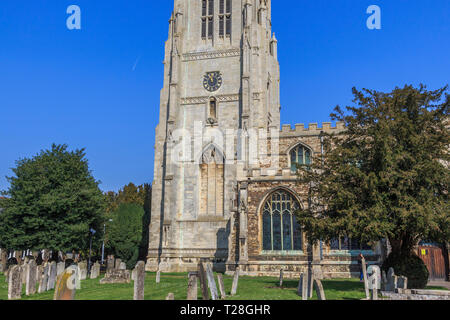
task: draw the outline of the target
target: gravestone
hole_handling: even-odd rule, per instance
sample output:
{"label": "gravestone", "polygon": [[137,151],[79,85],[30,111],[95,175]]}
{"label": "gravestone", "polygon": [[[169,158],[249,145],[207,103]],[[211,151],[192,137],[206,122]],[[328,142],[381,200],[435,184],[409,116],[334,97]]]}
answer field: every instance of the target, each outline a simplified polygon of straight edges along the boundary
{"label": "gravestone", "polygon": [[363,274],[364,285],[365,289],[366,299],[370,299],[370,294],[368,284],[368,279],[366,265],[366,261],[364,257],[361,258],[361,263]]}
{"label": "gravestone", "polygon": [[308,290],[309,286],[308,285],[308,272],[307,272],[300,274],[300,278],[297,290],[298,291],[298,295],[302,297],[302,300],[307,300],[309,299]]}
{"label": "gravestone", "polygon": [[141,261],[139,261],[136,265],[134,269],[135,270],[134,289],[134,300],[144,300],[144,294],[145,274],[145,262]]}
{"label": "gravestone", "polygon": [[120,259],[116,259],[115,262],[115,269],[120,269],[120,264],[121,266],[122,260]]}
{"label": "gravestone", "polygon": [[61,275],[65,270],[65,262],[58,262],[57,265],[57,276]]}
{"label": "gravestone", "polygon": [[408,280],[407,277],[403,276],[399,276],[397,280],[397,283],[396,288],[401,289],[407,289],[407,284]]}
{"label": "gravestone", "polygon": [[378,265],[372,265],[367,269],[368,277],[368,288],[366,289],[370,290],[371,294],[370,296],[372,300],[378,300],[378,292],[381,288],[381,271]]}
{"label": "gravestone", "polygon": [[36,293],[36,285],[37,281],[36,277],[37,273],[36,271],[37,267],[35,260],[30,260],[25,269],[26,269],[26,294],[27,296],[32,295]]}
{"label": "gravestone", "polygon": [[282,287],[283,285],[283,274],[284,272],[282,268],[280,271],[279,282],[279,286]]}
{"label": "gravestone", "polygon": [[16,259],[19,266],[22,264],[22,251],[14,251],[14,256]]}
{"label": "gravestone", "polygon": [[1,273],[5,273],[7,269],[6,270],[7,264],[7,250],[5,249],[0,249],[0,271]]}
{"label": "gravestone", "polygon": [[175,300],[174,294],[173,293],[169,293],[167,297],[166,296],[166,300]]}
{"label": "gravestone", "polygon": [[392,267],[388,269],[386,280],[385,291],[391,292],[389,291],[395,291],[396,283],[394,282],[396,282],[394,269]]}
{"label": "gravestone", "polygon": [[187,296],[187,300],[197,300],[198,298],[198,272],[190,272],[188,275],[188,285]]}
{"label": "gravestone", "polygon": [[14,265],[9,269],[8,280],[8,300],[16,300],[21,299],[22,293],[22,269],[23,268],[18,265]]}
{"label": "gravestone", "polygon": [[125,262],[121,262],[119,266],[119,270],[126,270],[127,269],[126,264]]}
{"label": "gravestone", "polygon": [[223,275],[221,274],[217,274],[219,289],[221,297],[221,299],[225,299],[226,297],[225,288],[223,279]]}
{"label": "gravestone", "polygon": [[49,268],[49,273],[47,286],[47,290],[52,290],[55,288],[57,273],[57,268],[56,261],[55,263],[54,261],[50,263]]}
{"label": "gravestone", "polygon": [[22,274],[21,280],[22,278],[22,284],[24,285],[26,284],[26,280],[27,268],[29,258],[28,260],[24,260],[24,262],[21,266]]}
{"label": "gravestone", "polygon": [[160,282],[161,273],[159,269],[158,268],[156,275],[156,283],[159,284]]}
{"label": "gravestone", "polygon": [[209,293],[207,283],[207,278],[204,266],[202,262],[201,261],[198,265],[198,274],[199,276],[203,300],[209,300]]}
{"label": "gravestone", "polygon": [[36,278],[37,282],[39,282],[41,278],[43,271],[43,266],[41,265],[37,265],[36,272]]}
{"label": "gravestone", "polygon": [[213,272],[211,263],[207,263],[206,266],[206,273],[208,282],[208,286],[210,290],[212,300],[218,300],[219,298],[216,284]]}
{"label": "gravestone", "polygon": [[314,288],[315,288],[318,299],[319,300],[326,300],[325,294],[322,283],[319,279],[314,279]]}
{"label": "gravestone", "polygon": [[382,274],[381,289],[381,290],[385,291],[386,290],[387,278],[386,273],[383,269]]}
{"label": "gravestone", "polygon": [[100,273],[100,264],[97,262],[92,266],[90,275],[90,279],[97,279],[99,277]]}
{"label": "gravestone", "polygon": [[53,300],[74,300],[75,298],[76,289],[79,288],[79,283],[77,273],[77,266],[71,266],[66,269],[58,276],[54,294]]}
{"label": "gravestone", "polygon": [[107,260],[107,270],[110,270],[115,268],[115,260],[114,255],[108,255]]}
{"label": "gravestone", "polygon": [[112,269],[108,271],[107,272],[104,278],[100,280],[100,284],[127,284],[131,282],[130,270],[124,270]]}
{"label": "gravestone", "polygon": [[87,263],[84,261],[78,263],[78,275],[80,280],[86,280],[87,278]]}
{"label": "gravestone", "polygon": [[238,286],[239,279],[240,269],[241,268],[237,267],[236,268],[233,279],[232,286],[231,294],[232,296],[236,295]]}
{"label": "gravestone", "polygon": [[46,261],[42,267],[42,272],[40,276],[39,283],[38,293],[42,293],[46,291],[47,291],[48,280],[49,270],[49,265]]}

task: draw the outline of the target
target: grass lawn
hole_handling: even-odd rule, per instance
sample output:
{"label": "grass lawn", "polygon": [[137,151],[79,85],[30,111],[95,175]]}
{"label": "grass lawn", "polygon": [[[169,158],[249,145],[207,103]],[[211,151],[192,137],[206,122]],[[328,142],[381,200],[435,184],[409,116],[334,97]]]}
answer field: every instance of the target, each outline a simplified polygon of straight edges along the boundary
{"label": "grass lawn", "polygon": [[[272,277],[262,277],[258,278],[241,276],[239,280],[237,295],[233,297],[229,297],[228,300],[300,300],[301,298],[296,293],[298,280],[285,280],[282,288],[277,287],[279,283],[278,278]],[[156,273],[146,273],[145,290],[145,300],[164,300],[168,293],[174,293],[175,299],[185,300],[187,296],[187,274],[178,273],[161,274],[161,281],[159,285],[155,283]],[[133,281],[129,284],[109,284],[99,285],[99,279],[94,280],[90,280],[81,281],[81,289],[76,291],[76,300],[133,300]],[[357,279],[335,279],[331,280],[323,280],[323,284],[327,300],[336,300],[361,299],[365,297],[363,284]],[[53,299],[54,290],[41,294],[36,294],[29,297],[25,296],[25,290],[23,287],[23,300],[49,300]],[[6,300],[8,287],[3,274],[0,274],[0,300]],[[230,293],[232,284],[232,276],[224,276],[224,280],[227,296]],[[199,299],[201,299],[201,292],[199,287]],[[314,291],[313,300],[317,299]]]}

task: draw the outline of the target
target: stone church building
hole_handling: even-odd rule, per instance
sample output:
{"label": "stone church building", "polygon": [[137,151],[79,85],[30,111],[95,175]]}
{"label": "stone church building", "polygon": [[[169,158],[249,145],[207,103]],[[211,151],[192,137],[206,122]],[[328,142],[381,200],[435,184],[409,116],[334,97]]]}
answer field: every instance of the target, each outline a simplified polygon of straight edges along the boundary
{"label": "stone church building", "polygon": [[289,276],[296,276],[310,266],[318,267],[324,277],[346,277],[359,275],[357,256],[362,252],[368,261],[379,261],[383,253],[380,244],[370,247],[348,239],[337,239],[331,243],[319,242],[308,246],[304,232],[295,220],[295,208],[308,206],[308,186],[299,184],[296,178],[296,164],[309,164],[313,157],[322,155],[322,133],[327,132],[342,132],[344,128],[339,122],[334,128],[330,123],[291,126],[280,124],[280,70],[277,55],[277,39],[272,31],[271,0],[175,0],[174,11],[169,22],[169,37],[165,45],[164,72],[164,85],[161,92],[159,122],[156,131],[155,157],[150,240],[146,271],[181,272],[196,270],[199,261],[211,261],[217,271],[233,272],[238,265],[242,273],[249,275],[278,275],[281,268]]}

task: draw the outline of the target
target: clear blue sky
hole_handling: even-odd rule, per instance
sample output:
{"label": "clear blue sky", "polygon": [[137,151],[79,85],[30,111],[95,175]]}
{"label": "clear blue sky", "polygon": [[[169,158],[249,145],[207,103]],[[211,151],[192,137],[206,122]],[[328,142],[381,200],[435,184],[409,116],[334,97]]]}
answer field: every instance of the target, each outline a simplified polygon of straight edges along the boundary
{"label": "clear blue sky", "polygon": [[[66,143],[71,148],[85,148],[94,176],[101,181],[102,190],[116,190],[130,182],[139,184],[153,181],[154,132],[158,117],[159,93],[162,86],[164,43],[167,37],[168,23],[173,4],[173,0],[107,0],[36,0],[32,1],[0,0],[0,190],[8,187],[5,177],[12,174],[10,169],[18,158],[30,157],[53,143]],[[355,86],[387,91],[406,83],[415,84],[423,83],[434,89],[450,82],[450,0],[273,0],[273,28],[278,38],[281,75],[282,122],[290,124],[329,121],[329,115],[335,105],[351,105],[351,88]],[[69,31],[66,27],[66,8],[72,4],[80,5],[82,12],[82,31]],[[382,8],[382,30],[370,30],[366,29],[367,7],[374,3]]]}

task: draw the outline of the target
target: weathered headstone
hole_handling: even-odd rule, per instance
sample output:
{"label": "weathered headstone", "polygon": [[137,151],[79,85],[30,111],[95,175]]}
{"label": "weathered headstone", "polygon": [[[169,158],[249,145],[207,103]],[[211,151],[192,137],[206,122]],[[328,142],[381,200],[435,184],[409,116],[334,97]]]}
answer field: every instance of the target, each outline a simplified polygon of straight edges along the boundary
{"label": "weathered headstone", "polygon": [[397,283],[396,288],[401,289],[407,289],[407,284],[408,280],[407,277],[403,276],[399,276],[397,280]]}
{"label": "weathered headstone", "polygon": [[108,255],[107,260],[107,270],[110,270],[115,268],[115,260],[114,255]]}
{"label": "weathered headstone", "polygon": [[54,300],[74,300],[77,287],[79,289],[79,283],[77,273],[77,266],[69,266],[64,272],[58,276],[54,294]]}
{"label": "weathered headstone", "polygon": [[393,268],[392,267],[388,269],[387,275],[387,279],[385,287],[385,291],[391,292],[389,291],[395,291],[395,284],[396,286],[395,279],[395,273]]}
{"label": "weathered headstone", "polygon": [[87,278],[87,263],[84,261],[78,263],[78,275],[80,280],[86,280]]}
{"label": "weathered headstone", "polygon": [[361,264],[363,273],[363,277],[364,285],[365,289],[366,299],[370,299],[370,295],[369,288],[367,272],[366,265],[366,261],[364,257],[362,257],[361,260]]}
{"label": "weathered headstone", "polygon": [[386,273],[383,269],[382,271],[382,275],[381,290],[385,291],[386,290],[387,278]]}
{"label": "weathered headstone", "polygon": [[100,264],[97,262],[92,266],[90,275],[90,279],[97,279],[99,277],[100,273]]}
{"label": "weathered headstone", "polygon": [[156,275],[156,283],[159,284],[160,282],[161,276],[161,272],[158,268]]}
{"label": "weathered headstone", "polygon": [[283,277],[284,271],[282,268],[280,271],[279,282],[279,286],[282,287],[283,285]]}
{"label": "weathered headstone", "polygon": [[121,262],[119,266],[119,270],[126,270],[127,269],[126,264],[125,262]]}
{"label": "weathered headstone", "polygon": [[122,260],[120,259],[116,259],[115,262],[115,269],[120,269],[120,264],[121,266]]}
{"label": "weathered headstone", "polygon": [[381,288],[381,271],[378,265],[372,265],[367,269],[368,279],[368,288],[371,292],[371,296],[370,296],[372,300],[378,300],[378,292]]}
{"label": "weathered headstone", "polygon": [[57,268],[56,261],[55,263],[54,261],[50,263],[49,268],[49,273],[47,286],[47,290],[52,290],[55,288],[57,273]]}
{"label": "weathered headstone", "polygon": [[25,285],[26,283],[27,266],[29,258],[28,260],[24,261],[22,265],[21,264],[22,275],[21,280],[22,278],[22,284]]}
{"label": "weathered headstone", "polygon": [[209,293],[207,283],[207,279],[206,272],[204,266],[202,262],[201,261],[198,265],[198,271],[200,282],[201,287],[202,295],[203,300],[209,300]]}
{"label": "weathered headstone", "polygon": [[37,266],[35,260],[30,260],[25,269],[26,269],[26,295],[32,295],[36,293],[36,285],[37,281],[36,277],[37,271],[36,273]]}
{"label": "weathered headstone", "polygon": [[46,291],[47,291],[48,280],[49,270],[49,264],[46,262],[45,262],[42,268],[42,274],[40,275],[39,284],[38,293],[42,293]]}
{"label": "weathered headstone", "polygon": [[240,269],[241,268],[237,267],[236,268],[233,279],[232,286],[231,294],[232,296],[236,295],[238,286],[239,279]]}
{"label": "weathered headstone", "polygon": [[14,300],[21,299],[22,293],[22,269],[19,265],[15,265],[10,268],[8,276],[8,300]]}
{"label": "weathered headstone", "polygon": [[219,289],[221,297],[221,299],[225,299],[226,298],[225,285],[224,287],[223,275],[221,274],[217,274]]}
{"label": "weathered headstone", "polygon": [[136,265],[134,270],[135,270],[134,291],[134,300],[144,300],[144,294],[145,274],[145,262],[141,261],[139,261]]}
{"label": "weathered headstone", "polygon": [[1,273],[5,273],[6,272],[7,260],[7,250],[5,249],[0,249],[0,271]]}
{"label": "weathered headstone", "polygon": [[104,278],[100,280],[100,284],[126,284],[131,282],[131,275],[129,270],[123,270],[114,269],[107,271],[107,272]]}
{"label": "weathered headstone", "polygon": [[65,270],[65,262],[58,262],[57,265],[57,276],[61,275]]}
{"label": "weathered headstone", "polygon": [[213,272],[211,263],[207,263],[206,266],[206,273],[208,282],[208,286],[210,290],[212,300],[217,300],[220,298],[219,297],[215,280]]}
{"label": "weathered headstone", "polygon": [[22,251],[14,251],[14,257],[16,258],[18,265],[21,265],[22,263]]}
{"label": "weathered headstone", "polygon": [[309,292],[308,281],[308,272],[307,272],[300,274],[300,278],[297,290],[298,291],[298,295],[302,297],[302,300],[307,300],[309,299],[308,290]]}
{"label": "weathered headstone", "polygon": [[326,300],[325,294],[321,280],[317,279],[314,279],[314,288],[315,288],[318,299],[319,300]]}
{"label": "weathered headstone", "polygon": [[169,293],[167,297],[166,296],[166,300],[175,300],[174,294],[173,293]]}
{"label": "weathered headstone", "polygon": [[187,296],[187,300],[197,300],[198,298],[198,272],[190,272],[188,276],[188,285]]}

